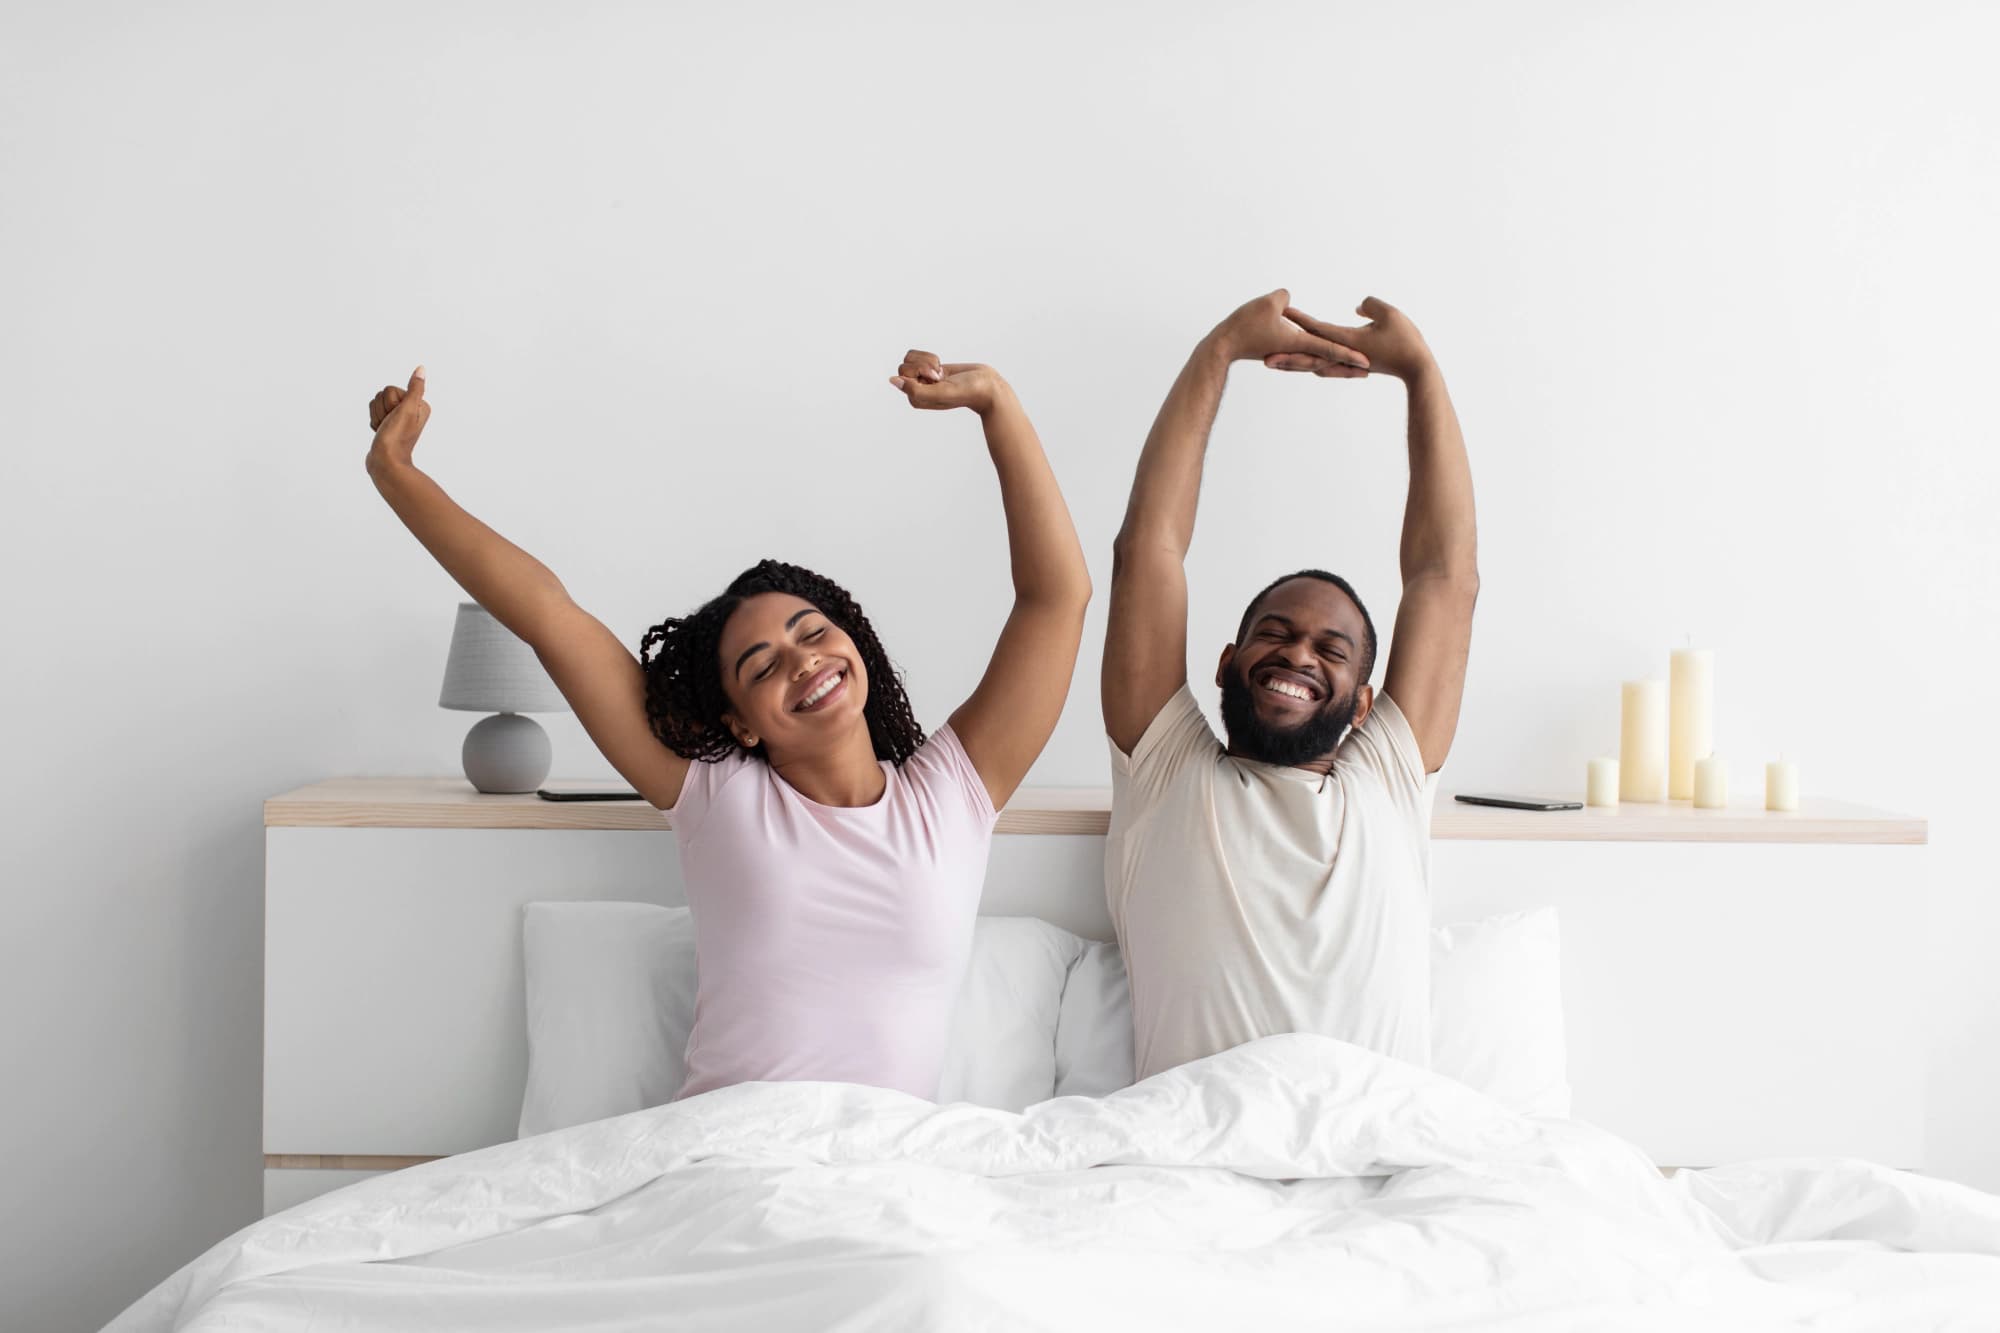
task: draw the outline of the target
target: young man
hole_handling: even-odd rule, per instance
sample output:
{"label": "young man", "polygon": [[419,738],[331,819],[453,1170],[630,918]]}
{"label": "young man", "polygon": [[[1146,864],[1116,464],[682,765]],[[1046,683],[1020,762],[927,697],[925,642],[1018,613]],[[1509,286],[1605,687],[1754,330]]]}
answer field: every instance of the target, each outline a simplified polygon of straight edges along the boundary
{"label": "young man", "polygon": [[[1425,1065],[1429,1060],[1428,845],[1433,783],[1456,731],[1477,585],[1472,479],[1459,425],[1437,365],[1417,328],[1398,310],[1370,297],[1357,310],[1370,322],[1354,328],[1326,324],[1292,308],[1283,289],[1243,305],[1199,343],[1164,401],[1142,453],[1116,553],[1101,690],[1105,724],[1113,749],[1113,811],[1106,856],[1108,902],[1130,974],[1139,1078],[1275,1032],[1318,1032]],[[1205,449],[1230,365],[1240,360],[1328,378],[1396,377],[1408,392],[1410,485],[1401,542],[1402,595],[1383,692],[1370,685],[1378,637],[1358,594],[1338,576],[1314,569],[1279,578],[1253,598],[1217,666],[1227,744],[1214,738],[1187,684],[1185,558],[1192,536]],[[1258,465],[1279,468],[1292,446],[1272,441]]]}

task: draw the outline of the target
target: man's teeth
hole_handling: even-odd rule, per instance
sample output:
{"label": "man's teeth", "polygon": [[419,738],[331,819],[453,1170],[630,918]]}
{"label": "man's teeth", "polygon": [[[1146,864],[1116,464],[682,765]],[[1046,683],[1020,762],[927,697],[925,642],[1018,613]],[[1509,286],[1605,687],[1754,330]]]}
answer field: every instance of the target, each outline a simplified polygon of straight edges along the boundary
{"label": "man's teeth", "polygon": [[797,707],[803,709],[810,707],[821,699],[841,682],[844,678],[844,671],[831,675],[811,692]]}
{"label": "man's teeth", "polygon": [[1311,692],[1294,683],[1274,678],[1266,678],[1262,683],[1262,687],[1269,691],[1308,701],[1312,699]]}

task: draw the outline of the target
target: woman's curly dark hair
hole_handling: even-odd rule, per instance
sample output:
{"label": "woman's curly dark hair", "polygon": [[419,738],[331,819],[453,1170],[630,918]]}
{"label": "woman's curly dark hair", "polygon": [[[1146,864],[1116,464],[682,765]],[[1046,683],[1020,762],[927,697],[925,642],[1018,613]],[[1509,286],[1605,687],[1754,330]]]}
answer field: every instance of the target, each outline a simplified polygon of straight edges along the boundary
{"label": "woman's curly dark hair", "polygon": [[[712,762],[723,758],[740,744],[722,720],[730,705],[724,689],[718,649],[724,625],[743,600],[759,593],[782,592],[807,600],[854,641],[868,678],[864,714],[876,756],[900,767],[926,739],[913,714],[902,679],[883,648],[872,625],[848,592],[828,578],[796,565],[765,559],[736,577],[722,594],[684,618],[669,618],[645,632],[639,649],[645,677],[645,709],[653,732],[667,747],[686,759]],[[749,752],[762,760],[768,758],[761,742]]]}

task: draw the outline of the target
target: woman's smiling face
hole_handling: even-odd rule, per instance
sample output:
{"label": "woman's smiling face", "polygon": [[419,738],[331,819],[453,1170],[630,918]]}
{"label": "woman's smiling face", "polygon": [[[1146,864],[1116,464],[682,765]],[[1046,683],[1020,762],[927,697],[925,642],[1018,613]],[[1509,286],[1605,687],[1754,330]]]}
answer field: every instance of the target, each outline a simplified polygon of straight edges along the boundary
{"label": "woman's smiling face", "polygon": [[749,748],[762,744],[773,759],[823,748],[855,725],[867,731],[863,712],[868,690],[867,673],[853,640],[810,601],[787,593],[771,592],[747,596],[730,616],[720,636],[718,663],[730,708],[723,718],[739,742]]}

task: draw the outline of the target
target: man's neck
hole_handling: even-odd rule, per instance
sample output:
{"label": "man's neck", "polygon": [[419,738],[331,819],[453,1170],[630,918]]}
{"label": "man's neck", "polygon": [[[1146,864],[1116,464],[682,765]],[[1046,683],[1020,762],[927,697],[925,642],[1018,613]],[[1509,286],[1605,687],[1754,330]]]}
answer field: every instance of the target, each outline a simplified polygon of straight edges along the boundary
{"label": "man's neck", "polygon": [[1271,760],[1243,752],[1232,743],[1226,747],[1226,753],[1232,757],[1243,760],[1281,767],[1287,767],[1315,774],[1323,777],[1330,774],[1334,766],[1337,749],[1324,755],[1291,764],[1275,764]]}

